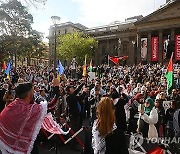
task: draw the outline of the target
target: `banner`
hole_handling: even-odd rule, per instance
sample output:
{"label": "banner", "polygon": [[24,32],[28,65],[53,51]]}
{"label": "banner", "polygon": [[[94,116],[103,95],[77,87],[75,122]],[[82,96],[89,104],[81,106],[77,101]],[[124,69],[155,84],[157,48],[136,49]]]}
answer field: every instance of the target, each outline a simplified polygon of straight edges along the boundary
{"label": "banner", "polygon": [[147,38],[141,38],[141,59],[142,61],[146,61],[147,59]]}
{"label": "banner", "polygon": [[152,43],[151,48],[151,61],[155,61],[154,62],[158,61],[158,52],[159,50],[158,45],[159,47],[158,37],[152,37],[151,42]]}
{"label": "banner", "polygon": [[180,35],[176,35],[175,40],[175,60],[180,60]]}

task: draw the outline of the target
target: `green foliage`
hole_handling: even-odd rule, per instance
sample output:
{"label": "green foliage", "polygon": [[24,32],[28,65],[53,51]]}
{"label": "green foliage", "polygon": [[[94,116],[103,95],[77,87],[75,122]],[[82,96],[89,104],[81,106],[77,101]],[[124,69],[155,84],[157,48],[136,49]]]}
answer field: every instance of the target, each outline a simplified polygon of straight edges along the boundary
{"label": "green foliage", "polygon": [[68,34],[62,35],[58,37],[58,43],[57,52],[63,61],[64,60],[72,60],[73,57],[76,57],[77,61],[82,64],[84,61],[85,56],[87,53],[87,60],[91,58],[93,56],[95,48],[97,47],[97,42],[94,38],[89,36],[89,35],[77,32],[78,33]]}
{"label": "green foliage", "polygon": [[0,20],[0,33],[2,34],[16,36],[26,36],[31,29],[31,25],[33,22],[33,18],[31,14],[30,14],[26,11],[26,7],[24,7],[21,3],[16,0],[12,0],[7,3],[2,3],[0,6],[0,15],[1,13]]}
{"label": "green foliage", "polygon": [[42,56],[42,50],[44,50],[44,45],[42,42],[42,35],[38,32],[32,29],[31,24],[33,23],[33,19],[32,15],[28,13],[26,7],[23,6],[19,1],[15,0],[11,0],[6,3],[1,3],[0,8],[0,15],[1,13],[0,20],[0,52],[3,54],[0,54],[0,60],[6,59],[10,56],[15,55],[15,53],[19,60],[20,59],[24,59],[26,57],[30,58],[31,57],[38,57]]}
{"label": "green foliage", "polygon": [[[45,5],[45,4],[47,0],[19,0],[26,3],[23,3],[29,6],[32,6],[36,8],[37,8],[41,5]],[[0,0],[0,4],[2,3],[6,3],[11,0]]]}

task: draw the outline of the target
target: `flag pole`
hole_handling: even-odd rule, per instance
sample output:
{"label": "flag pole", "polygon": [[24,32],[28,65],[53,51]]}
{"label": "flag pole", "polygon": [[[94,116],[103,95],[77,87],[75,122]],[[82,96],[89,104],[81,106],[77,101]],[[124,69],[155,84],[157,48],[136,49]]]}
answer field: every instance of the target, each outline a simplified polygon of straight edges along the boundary
{"label": "flag pole", "polygon": [[[174,52],[172,52],[171,56],[170,61],[174,59],[173,58]],[[169,94],[168,83],[167,86],[167,91],[166,92],[168,96]],[[174,67],[173,69],[173,63],[172,66],[172,74],[173,72]],[[169,64],[171,63],[168,63],[167,67],[169,67]],[[166,72],[167,74],[167,71]]]}
{"label": "flag pole", "polygon": [[172,52],[171,59],[173,58],[174,52]]}

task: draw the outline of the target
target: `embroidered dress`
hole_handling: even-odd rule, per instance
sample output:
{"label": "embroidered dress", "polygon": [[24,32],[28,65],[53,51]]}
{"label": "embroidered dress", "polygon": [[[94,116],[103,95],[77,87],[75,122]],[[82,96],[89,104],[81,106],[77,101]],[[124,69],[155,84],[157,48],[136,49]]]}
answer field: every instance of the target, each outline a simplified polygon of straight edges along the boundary
{"label": "embroidered dress", "polygon": [[[106,150],[105,138],[104,138],[100,136],[100,132],[98,131],[97,127],[96,123],[97,125],[97,121],[96,119],[93,125],[92,132],[92,147],[94,151],[94,154],[105,154]],[[117,127],[114,123],[113,128],[113,130],[117,128]]]}
{"label": "embroidered dress", "polygon": [[94,154],[105,154],[106,149],[105,144],[105,138],[101,137],[96,125],[97,121],[98,120],[96,120],[93,125],[92,132],[92,147],[94,151]]}

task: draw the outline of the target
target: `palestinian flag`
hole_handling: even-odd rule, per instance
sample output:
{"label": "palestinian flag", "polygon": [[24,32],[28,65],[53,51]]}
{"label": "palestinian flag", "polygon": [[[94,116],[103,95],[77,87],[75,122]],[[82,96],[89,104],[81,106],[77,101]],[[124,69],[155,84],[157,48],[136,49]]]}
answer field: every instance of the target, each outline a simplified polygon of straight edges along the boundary
{"label": "palestinian flag", "polygon": [[89,71],[92,72],[93,72],[92,61],[92,59],[91,59],[89,67]]}
{"label": "palestinian flag", "polygon": [[167,71],[165,76],[167,80],[167,93],[168,95],[171,91],[173,87],[173,59],[172,61],[173,53],[170,59],[169,63],[167,67]]}

